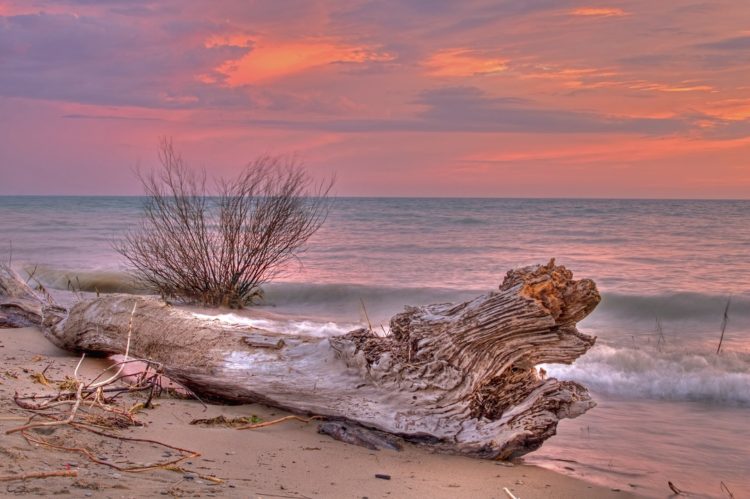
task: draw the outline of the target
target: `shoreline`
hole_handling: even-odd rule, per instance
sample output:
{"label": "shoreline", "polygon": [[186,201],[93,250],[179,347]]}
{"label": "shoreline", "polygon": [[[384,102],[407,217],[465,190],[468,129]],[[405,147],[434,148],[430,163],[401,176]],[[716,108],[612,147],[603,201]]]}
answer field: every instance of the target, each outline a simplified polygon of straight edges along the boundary
{"label": "shoreline", "polygon": [[[120,435],[155,440],[196,451],[202,455],[180,464],[185,470],[178,472],[159,469],[142,473],[119,472],[88,460],[80,454],[31,446],[18,434],[4,436],[0,448],[0,475],[77,469],[78,478],[52,478],[0,482],[0,496],[66,494],[76,497],[138,497],[158,495],[221,497],[369,497],[440,497],[507,498],[502,488],[506,487],[518,498],[629,498],[638,496],[629,491],[617,491],[532,465],[513,465],[449,455],[435,454],[408,444],[403,451],[373,451],[336,441],[318,433],[316,423],[288,422],[257,430],[241,431],[223,427],[192,426],[188,422],[197,418],[256,416],[266,421],[285,416],[287,412],[255,404],[229,406],[209,405],[205,408],[197,401],[164,397],[156,400],[157,407],[139,413],[138,418],[147,425],[120,430]],[[0,431],[4,432],[25,422],[19,418],[29,414],[12,402],[13,393],[49,393],[53,390],[36,383],[30,377],[50,366],[45,375],[56,380],[72,373],[79,359],[55,347],[35,328],[0,329],[0,354],[4,361],[0,374]],[[163,461],[168,451],[151,449],[142,445],[130,449],[120,442],[84,432],[75,432],[76,445],[88,447],[113,462]],[[103,359],[86,359],[82,365],[82,376],[89,378],[98,374],[104,364]],[[225,481],[215,484],[199,476],[215,476]],[[376,474],[390,475],[389,480],[375,478]],[[56,429],[48,438],[55,438]]]}

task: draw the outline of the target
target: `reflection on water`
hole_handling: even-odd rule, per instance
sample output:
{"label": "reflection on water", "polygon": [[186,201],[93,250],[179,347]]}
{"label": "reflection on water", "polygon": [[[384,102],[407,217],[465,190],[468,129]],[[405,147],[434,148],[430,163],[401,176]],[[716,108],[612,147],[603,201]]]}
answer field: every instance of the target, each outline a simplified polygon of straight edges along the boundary
{"label": "reflection on water", "polygon": [[720,490],[722,480],[737,497],[750,497],[750,426],[747,408],[728,407],[689,402],[671,402],[615,398],[594,393],[598,406],[579,419],[561,421],[556,436],[547,441],[540,450],[526,457],[525,461],[600,483],[633,491],[652,497],[668,497],[672,495],[666,481],[671,481],[693,497],[729,497]]}

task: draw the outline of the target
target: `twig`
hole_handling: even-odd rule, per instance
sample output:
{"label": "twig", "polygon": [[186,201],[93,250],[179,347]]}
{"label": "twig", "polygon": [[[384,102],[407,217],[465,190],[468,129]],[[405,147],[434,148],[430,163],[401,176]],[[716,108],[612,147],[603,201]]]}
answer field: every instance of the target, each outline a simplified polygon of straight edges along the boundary
{"label": "twig", "polygon": [[29,274],[27,279],[26,280],[26,284],[28,284],[31,279],[33,279],[36,272],[38,268],[38,264],[36,264],[32,270],[33,271]]}
{"label": "twig", "polygon": [[[195,473],[198,477],[198,478],[209,481],[215,484],[224,484],[225,480],[212,475],[206,475]],[[188,469],[183,468],[179,466],[173,465],[163,466],[164,469],[171,471],[182,473],[192,472]]]}
{"label": "twig", "polygon": [[264,493],[260,492],[256,494],[260,497],[266,496],[269,497],[273,497],[291,499],[312,499],[307,496],[301,495],[290,496],[288,495],[281,495],[269,493]]}
{"label": "twig", "polygon": [[657,345],[657,349],[658,349],[660,353],[661,351],[662,344],[666,344],[666,341],[663,333],[663,329],[662,324],[660,319],[657,315],[655,319],[656,321],[656,327],[658,335]]}
{"label": "twig", "polygon": [[719,343],[717,349],[716,354],[720,353],[721,348],[729,318],[728,313],[731,303],[731,295],[727,300],[727,302],[724,311],[721,328],[721,334]]}
{"label": "twig", "polygon": [[363,300],[360,296],[360,300],[364,314],[368,324],[369,331],[372,332],[373,330],[372,325],[368,316],[366,308]]}
{"label": "twig", "polygon": [[78,470],[60,470],[62,471],[39,472],[29,473],[18,475],[12,475],[0,476],[0,482],[19,480],[23,480],[40,478],[61,477],[78,477]]}
{"label": "twig", "polygon": [[13,239],[9,240],[9,248],[8,267],[10,268],[12,267],[12,263],[13,249],[12,240]]}
{"label": "twig", "polygon": [[23,432],[28,429],[39,427],[59,426],[72,423],[79,408],[82,401],[81,392],[83,388],[83,383],[79,382],[74,404],[68,417],[64,420],[52,421],[37,423],[31,423],[7,430],[5,433],[10,434],[17,432]]}
{"label": "twig", "polygon": [[124,360],[121,364],[117,372],[105,381],[101,381],[95,384],[91,384],[86,388],[98,388],[102,386],[106,385],[115,380],[120,374],[124,368],[124,362],[127,362],[128,358],[132,334],[132,328],[133,318],[136,311],[138,301],[134,301],[133,309],[132,309],[129,321],[128,327],[128,331],[126,343],[126,347],[124,355]]}
{"label": "twig", "polygon": [[171,465],[175,465],[182,461],[200,456],[200,453],[181,448],[160,442],[155,440],[126,437],[114,435],[99,431],[78,423],[71,423],[72,427],[86,430],[101,436],[126,441],[156,444],[183,453],[181,457],[170,461],[154,465],[125,467],[119,466],[111,462],[99,459],[88,449],[83,447],[67,447],[53,444],[42,439],[31,436],[25,430],[21,434],[28,442],[38,444],[50,448],[72,452],[76,452],[83,455],[93,462],[110,467],[123,472],[133,472],[135,473],[165,468]]}
{"label": "twig", "polygon": [[505,493],[509,496],[510,499],[521,499],[518,497],[513,495],[513,493],[506,487],[503,488],[503,489]]}
{"label": "twig", "polygon": [[681,490],[675,485],[670,481],[668,481],[668,485],[671,490],[677,495],[682,495],[683,493],[683,491]]}
{"label": "twig", "polygon": [[313,416],[309,418],[304,418],[294,415],[290,415],[275,420],[239,427],[236,429],[240,430],[257,429],[277,424],[283,422],[291,420],[296,420],[300,421],[304,423],[308,423],[314,420],[320,420],[324,418],[321,416]]}
{"label": "twig", "polygon": [[734,499],[735,497],[731,490],[728,487],[722,480],[720,483],[720,490],[727,493],[729,495],[730,499]]}

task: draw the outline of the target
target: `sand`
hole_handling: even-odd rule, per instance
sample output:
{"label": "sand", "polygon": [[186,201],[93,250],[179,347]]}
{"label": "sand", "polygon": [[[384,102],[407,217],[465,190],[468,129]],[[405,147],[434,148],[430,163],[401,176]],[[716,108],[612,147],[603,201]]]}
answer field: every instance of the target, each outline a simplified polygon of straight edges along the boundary
{"label": "sand", "polygon": [[[119,430],[118,435],[151,439],[199,452],[200,456],[179,464],[185,471],[156,470],[139,473],[122,472],[90,461],[81,454],[56,450],[29,444],[17,433],[6,435],[5,431],[23,423],[28,413],[15,405],[12,394],[51,393],[55,391],[33,381],[32,375],[46,369],[47,378],[59,380],[72,373],[79,358],[52,346],[36,328],[0,330],[0,476],[61,470],[77,471],[78,477],[40,478],[0,482],[0,496],[7,497],[20,495],[47,496],[63,494],[67,497],[153,497],[162,495],[180,497],[307,498],[507,498],[504,487],[522,499],[545,498],[620,498],[635,497],[632,493],[604,488],[534,466],[505,464],[456,456],[439,455],[408,445],[402,452],[370,450],[336,441],[318,433],[316,423],[287,422],[261,429],[241,431],[225,427],[189,425],[190,420],[221,415],[232,417],[256,415],[266,421],[285,416],[285,412],[259,405],[204,406],[196,401],[164,397],[159,399],[155,408],[141,412],[138,416],[145,426]],[[31,434],[72,447],[87,447],[96,455],[119,464],[144,464],[168,460],[176,453],[150,444],[134,444],[66,428],[59,428],[51,432]],[[85,359],[81,371],[83,377],[97,375],[107,361],[100,359]],[[224,482],[216,484],[200,476],[216,476]],[[135,396],[121,402],[125,407],[139,400]],[[390,480],[376,478],[376,474],[390,475]]]}

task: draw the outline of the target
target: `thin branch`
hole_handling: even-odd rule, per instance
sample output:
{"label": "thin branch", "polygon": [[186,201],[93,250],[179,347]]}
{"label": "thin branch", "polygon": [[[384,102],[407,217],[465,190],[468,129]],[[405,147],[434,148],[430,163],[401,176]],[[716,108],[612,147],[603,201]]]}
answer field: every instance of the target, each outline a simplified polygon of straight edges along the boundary
{"label": "thin branch", "polygon": [[0,482],[5,482],[9,481],[22,480],[35,479],[57,477],[72,477],[74,478],[78,476],[78,470],[62,470],[60,471],[38,472],[27,473],[18,475],[10,475],[0,476]]}
{"label": "thin branch", "polygon": [[716,354],[719,354],[720,352],[726,329],[728,324],[729,316],[728,312],[731,304],[731,297],[728,297],[726,305],[724,310],[723,317],[721,327],[721,333],[719,342],[717,348]]}
{"label": "thin branch", "polygon": [[253,424],[236,428],[238,430],[247,430],[263,428],[284,422],[294,420],[300,421],[304,423],[308,423],[314,420],[320,420],[324,418],[321,416],[313,416],[309,418],[304,418],[294,415],[290,415],[275,420]]}

